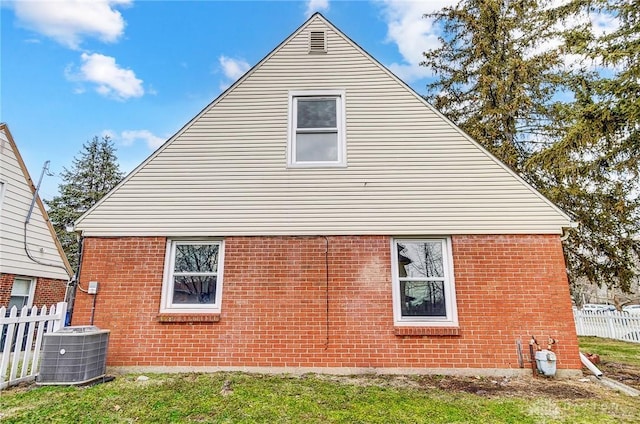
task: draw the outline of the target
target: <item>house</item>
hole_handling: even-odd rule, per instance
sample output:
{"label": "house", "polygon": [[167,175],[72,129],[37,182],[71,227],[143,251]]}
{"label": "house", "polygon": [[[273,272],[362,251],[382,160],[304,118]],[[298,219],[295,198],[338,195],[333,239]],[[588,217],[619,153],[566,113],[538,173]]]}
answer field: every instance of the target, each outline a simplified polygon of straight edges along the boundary
{"label": "house", "polygon": [[86,291],[90,282],[97,283],[97,295],[78,293],[72,324],[92,324],[111,330],[108,366],[152,370],[220,370],[361,372],[423,372],[485,374],[531,372],[520,368],[516,342],[526,345],[532,335],[544,341],[555,338],[560,373],[576,373],[581,367],[560,237],[571,224],[570,218],[430,106],[422,98],[323,17],[314,15],[165,143],[75,223],[84,240],[80,286]]}
{"label": "house", "polygon": [[0,122],[0,307],[11,307],[16,306],[20,309],[24,306],[48,306],[64,300],[68,281],[72,271],[56,235],[43,204],[36,192],[36,188],[29,174],[7,125]]}

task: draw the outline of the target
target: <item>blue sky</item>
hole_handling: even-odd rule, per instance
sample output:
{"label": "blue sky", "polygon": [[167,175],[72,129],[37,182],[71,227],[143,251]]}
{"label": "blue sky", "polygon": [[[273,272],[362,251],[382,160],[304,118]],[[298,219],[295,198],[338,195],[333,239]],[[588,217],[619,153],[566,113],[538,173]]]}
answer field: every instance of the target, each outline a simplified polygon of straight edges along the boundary
{"label": "blue sky", "polygon": [[423,94],[428,70],[418,67],[421,53],[434,39],[430,23],[420,17],[423,13],[452,1],[238,1],[193,1],[61,0],[40,2],[25,0],[14,2],[3,0],[1,9],[1,34],[0,121],[7,123],[33,179],[37,181],[44,162],[50,159],[53,176],[46,176],[41,187],[41,197],[49,199],[56,195],[63,166],[69,167],[86,140],[109,133],[115,142],[121,169],[129,172],[252,66],[260,60],[296,29],[315,11],[319,11],[363,48],[396,73],[419,92]]}
{"label": "blue sky", "polygon": [[258,62],[305,21],[314,11],[319,11],[348,36],[422,95],[431,71],[418,65],[423,51],[437,46],[437,29],[421,15],[455,4],[457,0],[428,0],[416,1],[394,0],[353,1],[321,0],[293,1],[205,1],[79,0],[20,1],[0,0],[0,121],[8,124],[33,179],[37,181],[44,162],[50,159],[52,175],[45,177],[40,194],[45,200],[56,196],[61,168],[69,167],[85,141],[95,136],[110,135],[115,142],[121,169],[128,173],[250,68]]}

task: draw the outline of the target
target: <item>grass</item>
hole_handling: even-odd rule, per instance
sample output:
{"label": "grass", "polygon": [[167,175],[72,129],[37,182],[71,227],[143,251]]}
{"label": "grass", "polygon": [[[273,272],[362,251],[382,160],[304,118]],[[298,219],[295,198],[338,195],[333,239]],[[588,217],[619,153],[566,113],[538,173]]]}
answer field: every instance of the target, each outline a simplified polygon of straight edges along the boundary
{"label": "grass", "polygon": [[[508,395],[482,396],[461,392],[453,392],[419,386],[420,377],[406,379],[410,384],[400,388],[393,384],[394,377],[334,381],[326,377],[309,375],[301,377],[253,375],[238,373],[151,375],[149,381],[137,381],[135,375],[120,376],[115,381],[85,388],[50,386],[13,389],[0,393],[0,420],[4,423],[66,423],[70,422],[93,423],[155,422],[192,423],[208,422],[217,423],[484,423],[615,423],[640,421],[640,407],[636,400],[609,392],[610,398],[558,399],[542,396],[525,398]],[[226,383],[232,391],[225,395],[220,392]]]}
{"label": "grass", "polygon": [[[314,375],[294,376],[277,376],[234,373],[214,373],[210,374],[148,374],[148,381],[139,381],[135,374],[121,375],[111,382],[82,388],[57,386],[23,386],[0,392],[0,423],[129,423],[274,423],[549,423],[640,423],[640,401],[606,389],[592,382],[558,382],[536,379],[537,386],[533,387],[531,380],[524,379],[518,388],[474,394],[465,391],[469,384],[490,386],[497,382],[486,379],[439,377],[405,377],[389,376],[331,377]],[[640,364],[640,345],[594,338],[580,338],[582,351],[596,352],[606,359]]]}
{"label": "grass", "polygon": [[[339,385],[313,378],[295,378],[233,374],[155,375],[143,385],[129,378],[120,379],[116,382],[84,389],[47,387],[31,391],[14,397],[13,401],[3,398],[0,402],[1,410],[10,411],[18,405],[31,405],[19,414],[5,418],[9,422],[36,422],[47,416],[48,422],[124,422],[130,419],[146,422],[303,422],[408,422],[412,417],[429,415],[438,423],[437,417],[446,417],[447,422],[474,422],[474,408],[469,408],[470,402],[460,399],[457,405],[431,401],[424,395],[407,393],[403,390],[391,390],[386,388]],[[487,419],[496,418],[496,407],[501,417],[512,417],[521,422],[523,417],[513,405],[497,405],[491,408],[494,412],[482,412]],[[231,383],[232,394],[224,396],[219,393],[226,381]]]}
{"label": "grass", "polygon": [[608,362],[616,362],[630,365],[640,367],[640,343],[632,343],[597,337],[579,337],[580,351],[585,352],[594,353],[599,355]]}

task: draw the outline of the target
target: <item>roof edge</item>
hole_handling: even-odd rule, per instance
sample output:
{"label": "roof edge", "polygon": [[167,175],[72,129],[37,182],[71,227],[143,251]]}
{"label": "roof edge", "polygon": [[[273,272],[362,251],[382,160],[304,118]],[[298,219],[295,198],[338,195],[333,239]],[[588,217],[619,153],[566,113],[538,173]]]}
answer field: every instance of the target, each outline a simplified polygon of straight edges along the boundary
{"label": "roof edge", "polygon": [[250,76],[265,62],[275,54],[291,39],[304,29],[313,20],[317,17],[321,17],[325,22],[326,20],[319,12],[315,12],[302,24],[258,62],[253,66],[231,85],[206,106],[196,115],[184,125],[161,146],[129,173],[124,179],[77,219],[74,223],[74,227],[79,227],[84,218],[90,214],[136,174],[148,163],[156,157],[163,151],[177,138],[191,127],[195,122],[229,94],[234,89]]}
{"label": "roof edge", "polygon": [[[69,277],[73,276],[73,270],[67,258],[63,248],[57,236],[40,196],[36,192],[36,187],[32,180],[13,137],[6,123],[2,122],[0,125],[0,131],[4,131],[10,146],[17,160],[32,194],[36,196],[36,202],[44,219],[51,236],[58,251],[60,257]],[[48,265],[52,267],[56,265]]]}
{"label": "roof edge", "polygon": [[411,93],[429,109],[453,128],[457,132],[474,145],[488,157],[522,184],[533,194],[548,205],[567,221],[567,225],[561,228],[571,227],[575,224],[566,212],[562,210],[545,196],[526,181],[516,172],[501,161],[434,107],[404,81],[397,76],[327,19],[319,12],[315,12],[309,18],[273,49],[262,59],[203,109],[185,125],[123,179],[119,184],[75,221],[74,225],[79,227],[83,219],[90,214],[148,163],[161,153],[165,149],[177,138],[186,131],[201,117],[223,99],[233,90],[256,71],[261,65],[279,51],[291,39],[306,28],[313,20],[320,19],[338,35],[351,45],[378,67]]}
{"label": "roof edge", "polygon": [[320,13],[316,12],[312,17],[317,15],[339,35],[347,42],[357,49],[366,57],[382,70],[407,89],[429,109],[453,128],[457,132],[477,147],[498,165],[510,174],[531,191],[535,195],[546,203],[568,221],[567,226],[562,228],[573,228],[577,225],[566,212],[561,209],[529,183],[513,169],[500,160],[477,141],[470,136],[427,101],[411,87],[365,50],[334,25]]}

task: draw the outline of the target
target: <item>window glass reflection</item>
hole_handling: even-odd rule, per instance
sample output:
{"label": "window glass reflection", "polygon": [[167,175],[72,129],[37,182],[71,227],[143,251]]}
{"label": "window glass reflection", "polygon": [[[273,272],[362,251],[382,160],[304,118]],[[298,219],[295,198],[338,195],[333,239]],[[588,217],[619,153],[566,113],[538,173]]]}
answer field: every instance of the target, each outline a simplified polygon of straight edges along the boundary
{"label": "window glass reflection", "polygon": [[175,262],[175,272],[217,272],[218,258],[218,252],[219,246],[212,244],[178,244],[176,247]]}
{"label": "window glass reflection", "polygon": [[337,128],[337,116],[336,99],[305,99],[299,98],[297,106],[297,128]]}
{"label": "window glass reflection", "polygon": [[217,279],[215,276],[176,276],[174,279],[173,304],[215,304],[215,298]]}
{"label": "window glass reflection", "polygon": [[444,277],[443,257],[442,244],[438,241],[428,241],[424,242],[398,242],[398,267],[399,277],[425,278],[440,277]]}

